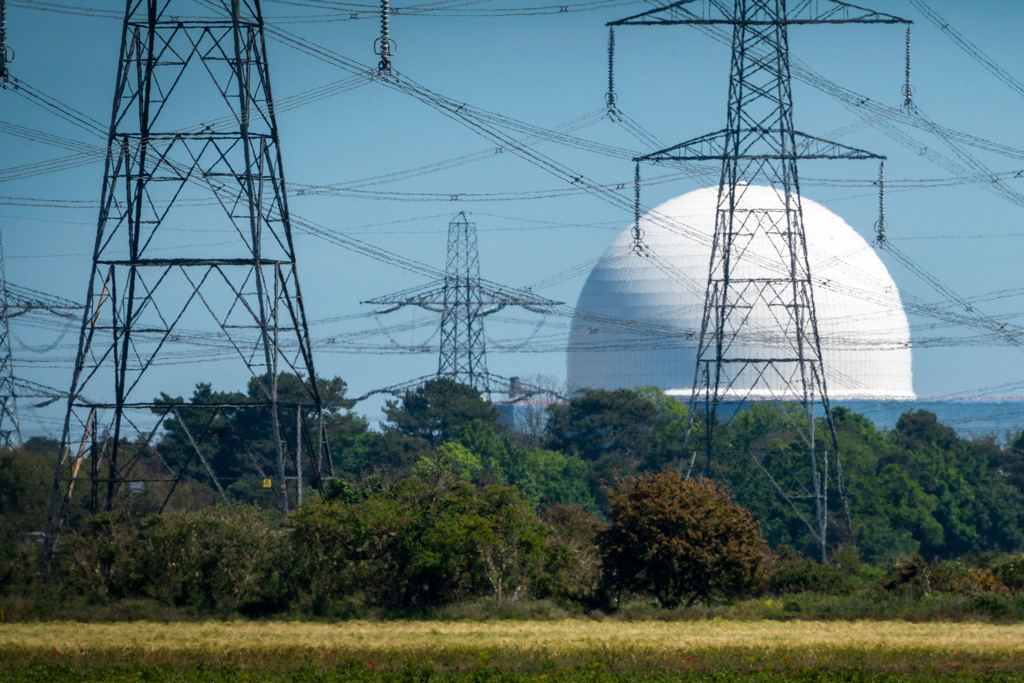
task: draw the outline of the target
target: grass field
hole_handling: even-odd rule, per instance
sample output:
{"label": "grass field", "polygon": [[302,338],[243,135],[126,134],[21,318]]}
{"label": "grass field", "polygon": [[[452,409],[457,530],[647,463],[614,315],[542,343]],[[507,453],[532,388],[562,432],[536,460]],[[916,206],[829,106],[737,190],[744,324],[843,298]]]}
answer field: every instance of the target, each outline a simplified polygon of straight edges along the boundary
{"label": "grass field", "polygon": [[[633,681],[652,676],[716,674],[775,681],[779,673],[801,680],[832,680],[802,677],[839,670],[869,678],[841,678],[849,681],[908,680],[1000,674],[997,680],[1020,680],[1024,673],[1024,625],[876,622],[737,622],[718,621],[629,623],[605,621],[449,623],[437,622],[346,622],[335,624],[292,622],[119,623],[89,624],[62,622],[0,625],[0,674],[18,672],[17,681],[100,680],[186,681],[217,680],[228,670],[240,680],[368,681],[457,680],[474,676],[507,676],[501,680],[581,680],[580,675]],[[132,671],[150,672],[144,677],[118,678]],[[191,678],[169,677],[187,670]]]}

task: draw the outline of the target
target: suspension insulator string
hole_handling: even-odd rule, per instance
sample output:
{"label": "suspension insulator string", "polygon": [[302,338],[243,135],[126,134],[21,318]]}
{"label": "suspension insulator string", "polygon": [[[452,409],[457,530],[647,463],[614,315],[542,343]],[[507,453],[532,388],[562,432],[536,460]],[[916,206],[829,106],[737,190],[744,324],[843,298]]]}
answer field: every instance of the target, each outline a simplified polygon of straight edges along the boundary
{"label": "suspension insulator string", "polygon": [[389,20],[391,12],[389,5],[389,0],[381,0],[381,37],[376,41],[375,48],[375,53],[381,57],[378,67],[378,73],[385,75],[391,75],[391,63],[390,59],[396,52],[396,44],[389,36]]}
{"label": "suspension insulator string", "polygon": [[608,56],[608,87],[605,98],[608,114],[614,118],[617,112],[616,101],[616,95],[614,89],[614,52],[615,42],[614,27],[610,26],[609,31]]}
{"label": "suspension insulator string", "polygon": [[909,110],[914,108],[913,100],[914,94],[911,78],[911,26],[908,24],[906,32],[906,42],[905,65],[904,107]]}
{"label": "suspension insulator string", "polygon": [[643,242],[643,232],[640,226],[640,163],[638,160],[635,165],[634,186],[634,213],[633,236],[633,249],[638,255],[645,256],[645,250]]}
{"label": "suspension insulator string", "polygon": [[879,219],[876,225],[876,243],[880,246],[884,246],[886,242],[885,196],[884,159],[880,161],[880,166],[878,183],[879,187]]}
{"label": "suspension insulator string", "polygon": [[4,86],[9,82],[8,57],[8,50],[6,36],[6,0],[0,0],[0,85]]}

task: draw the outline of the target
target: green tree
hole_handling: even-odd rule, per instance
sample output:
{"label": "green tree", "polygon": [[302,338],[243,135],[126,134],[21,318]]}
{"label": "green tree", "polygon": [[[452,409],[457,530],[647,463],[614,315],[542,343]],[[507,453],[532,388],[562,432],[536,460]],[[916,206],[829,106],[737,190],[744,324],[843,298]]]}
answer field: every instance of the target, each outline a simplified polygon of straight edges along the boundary
{"label": "green tree", "polygon": [[607,461],[612,469],[631,473],[659,463],[652,457],[660,434],[669,419],[654,401],[637,391],[622,389],[612,391],[585,389],[564,404],[553,404],[548,408],[549,416],[546,428],[549,436],[548,448],[573,453],[590,462]]}
{"label": "green tree", "polygon": [[610,494],[611,524],[599,536],[607,586],[614,591],[630,591],[653,596],[662,606],[673,607],[742,596],[753,589],[766,548],[757,523],[747,510],[733,503],[726,488],[705,480],[685,480],[676,472],[669,471],[628,479]]}
{"label": "green tree", "polygon": [[389,401],[383,409],[388,423],[386,429],[395,431],[406,437],[424,439],[432,448],[454,439],[460,427],[477,420],[493,427],[497,427],[498,412],[472,388],[445,377],[430,379],[419,387],[406,393],[399,401]]}
{"label": "green tree", "polygon": [[[187,478],[213,486],[210,477],[192,443],[193,439],[224,486],[243,478],[262,478],[256,463],[260,463],[264,473],[271,472],[276,461],[276,449],[270,410],[260,404],[265,402],[269,376],[250,378],[245,391],[215,391],[210,383],[198,383],[189,401],[163,394],[155,401],[154,413],[162,414],[172,405],[175,411],[166,415],[158,448],[165,459],[175,470],[180,469]],[[304,440],[315,438],[316,431],[310,381],[289,373],[281,373],[277,379],[280,434],[286,453],[294,454],[297,437],[297,412],[301,412],[305,428]],[[328,379],[318,378],[317,382],[328,438],[333,443],[355,438],[367,429],[365,421],[353,418],[348,411],[355,404],[346,397],[346,384],[339,378]],[[216,411],[205,406],[231,405]]]}
{"label": "green tree", "polygon": [[[26,541],[27,534],[44,531],[53,476],[56,448],[43,452],[27,447],[0,453],[0,518],[3,522],[0,526],[0,561],[13,559],[18,551],[18,547]],[[49,445],[35,443],[36,447]]]}
{"label": "green tree", "polygon": [[546,507],[554,505],[571,505],[576,506],[593,514],[597,514],[600,510],[595,493],[587,484],[587,463],[577,456],[557,451],[545,450],[532,450],[525,453],[526,476],[516,483],[528,501],[536,507]]}

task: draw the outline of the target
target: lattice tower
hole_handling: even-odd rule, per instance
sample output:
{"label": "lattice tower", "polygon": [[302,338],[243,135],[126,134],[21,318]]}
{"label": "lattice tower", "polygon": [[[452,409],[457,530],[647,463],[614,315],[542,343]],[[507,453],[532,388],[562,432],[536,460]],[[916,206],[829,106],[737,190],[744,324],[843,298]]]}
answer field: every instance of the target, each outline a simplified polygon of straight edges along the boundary
{"label": "lattice tower", "polygon": [[[293,479],[301,498],[303,468],[310,468],[314,487],[333,474],[297,269],[259,0],[128,0],[124,19],[92,267],[48,519],[47,544],[51,551],[67,515],[77,481],[104,489],[100,508],[109,510],[128,498],[129,482],[159,487],[165,505],[187,468],[200,465],[222,500],[230,499],[209,442],[216,434],[237,433],[235,419],[255,412],[269,433],[259,443],[239,442],[252,462],[252,477],[270,481],[281,510],[289,511]],[[154,400],[155,393],[211,381],[228,382],[249,381],[249,396],[238,401],[184,405],[172,399]],[[186,462],[170,462],[159,449],[160,428],[173,422],[189,443]],[[286,404],[278,398],[279,376],[287,371],[304,378],[303,396]]]}
{"label": "lattice tower", "polygon": [[[422,286],[369,300],[363,303],[390,306],[384,312],[390,312],[406,306],[417,306],[440,314],[440,347],[437,376],[447,377],[472,387],[484,395],[510,388],[510,379],[491,374],[487,369],[484,318],[510,306],[519,306],[538,313],[546,313],[560,303],[537,296],[526,290],[513,290],[481,279],[476,224],[468,219],[465,212],[461,212],[450,221],[448,230],[446,267],[443,279]],[[417,385],[426,377],[402,385]]]}
{"label": "lattice tower", "polygon": [[[775,463],[764,454],[750,454],[813,534],[825,559],[829,532],[829,490],[838,495],[849,532],[849,515],[836,436],[823,365],[800,194],[798,161],[804,159],[880,159],[884,157],[801,133],[794,128],[788,34],[789,26],[812,24],[883,24],[910,23],[897,17],[838,2],[801,1],[789,12],[786,0],[687,0],[610,23],[609,27],[645,25],[729,26],[733,33],[726,128],[635,159],[638,195],[640,163],[720,160],[721,172],[713,249],[709,271],[685,445],[679,468],[689,476],[694,468],[698,451],[704,451],[704,476],[711,476],[715,453],[730,448],[722,439],[724,430],[742,407],[756,400],[799,404],[799,415],[788,414],[806,452],[806,465],[794,470],[791,463]],[[779,201],[763,206],[745,197],[748,187],[756,185],[772,187]],[[784,341],[780,344],[756,345],[743,340],[767,334]],[[751,318],[774,320],[775,330],[748,329]],[[702,446],[690,448],[697,437],[695,417],[700,411],[704,417]],[[817,417],[824,418],[826,444],[819,439]],[[769,265],[758,260],[763,254],[777,254],[777,262]],[[751,316],[754,310],[769,311],[767,316]]]}
{"label": "lattice tower", "polygon": [[5,268],[2,238],[0,236],[0,445],[4,449],[11,449],[21,443],[20,425],[17,412],[17,399],[12,356],[9,322],[12,313],[11,300],[8,290]]}

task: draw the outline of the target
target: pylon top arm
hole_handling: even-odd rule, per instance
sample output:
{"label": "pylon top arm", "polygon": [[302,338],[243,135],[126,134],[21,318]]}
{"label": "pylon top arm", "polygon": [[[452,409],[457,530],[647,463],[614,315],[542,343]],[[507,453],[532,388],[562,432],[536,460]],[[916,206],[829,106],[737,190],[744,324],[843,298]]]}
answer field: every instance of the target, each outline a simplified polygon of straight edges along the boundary
{"label": "pylon top arm", "polygon": [[363,301],[361,304],[394,306],[396,308],[408,305],[421,305],[439,303],[444,302],[444,281],[433,281],[428,284],[403,290],[390,294]]}
{"label": "pylon top arm", "polygon": [[[777,153],[761,154],[748,150],[728,150],[726,146],[729,136],[727,131],[722,130],[681,143],[634,159],[640,162],[681,161],[698,161],[740,159],[794,159],[863,160],[867,159],[884,160],[884,156],[799,132],[793,131],[797,147],[789,153]],[[740,130],[740,138],[747,132],[754,139],[762,139],[766,136],[781,133],[776,130],[752,130],[746,131]]]}
{"label": "pylon top arm", "polygon": [[[471,298],[475,305],[502,308],[506,306],[519,306],[535,312],[546,313],[562,303],[538,296],[524,290],[514,290],[484,281],[479,281],[474,288],[476,294]],[[450,292],[446,294],[444,280],[438,280],[419,287],[415,287],[360,302],[368,305],[393,306],[387,312],[403,306],[418,306],[426,308],[453,304],[456,297]]]}
{"label": "pylon top arm", "polygon": [[836,0],[802,0],[790,11],[786,19],[737,19],[732,10],[732,3],[725,0],[681,0],[672,4],[606,23],[609,27],[635,25],[762,25],[873,24],[913,24],[910,20]]}

